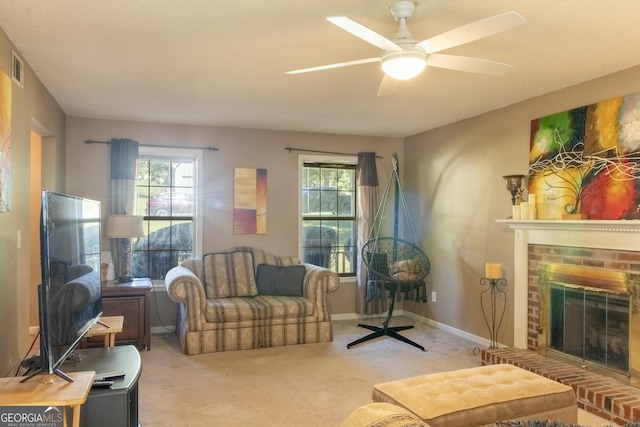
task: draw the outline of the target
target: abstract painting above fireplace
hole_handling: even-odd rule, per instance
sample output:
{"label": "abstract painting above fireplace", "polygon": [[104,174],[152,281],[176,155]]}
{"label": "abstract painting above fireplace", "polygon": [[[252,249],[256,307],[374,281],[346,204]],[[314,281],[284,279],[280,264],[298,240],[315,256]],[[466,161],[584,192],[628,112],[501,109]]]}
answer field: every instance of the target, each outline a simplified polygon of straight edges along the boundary
{"label": "abstract painting above fireplace", "polygon": [[532,120],[531,125],[528,192],[537,195],[537,214],[539,219],[561,219],[563,214],[585,214],[591,219],[611,220],[640,218],[640,117],[640,92],[607,100]]}

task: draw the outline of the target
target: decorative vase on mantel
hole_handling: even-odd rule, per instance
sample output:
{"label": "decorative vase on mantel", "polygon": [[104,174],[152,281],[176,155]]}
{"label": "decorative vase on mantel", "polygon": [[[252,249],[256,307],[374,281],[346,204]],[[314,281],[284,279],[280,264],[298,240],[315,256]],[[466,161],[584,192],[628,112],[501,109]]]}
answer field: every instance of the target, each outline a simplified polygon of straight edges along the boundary
{"label": "decorative vase on mantel", "polygon": [[562,214],[562,220],[585,220],[589,218],[588,213],[580,213],[580,202],[578,202],[577,205],[568,205],[564,208],[569,212]]}

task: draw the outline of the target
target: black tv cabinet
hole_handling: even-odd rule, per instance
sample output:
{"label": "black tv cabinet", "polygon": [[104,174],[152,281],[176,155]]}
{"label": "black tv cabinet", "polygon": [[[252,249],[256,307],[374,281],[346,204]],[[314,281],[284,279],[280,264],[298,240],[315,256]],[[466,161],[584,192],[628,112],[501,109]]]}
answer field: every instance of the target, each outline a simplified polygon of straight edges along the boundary
{"label": "black tv cabinet", "polygon": [[138,420],[138,382],[141,372],[141,360],[140,355],[136,347],[132,345],[126,345],[108,348],[96,348],[76,350],[73,354],[79,357],[70,358],[75,361],[74,365],[65,364],[60,368],[64,372],[87,371],[94,371],[98,374],[104,372],[122,370],[126,372],[125,378],[116,379],[110,388],[92,388],[86,402],[82,405],[80,421],[82,427],[140,427]]}

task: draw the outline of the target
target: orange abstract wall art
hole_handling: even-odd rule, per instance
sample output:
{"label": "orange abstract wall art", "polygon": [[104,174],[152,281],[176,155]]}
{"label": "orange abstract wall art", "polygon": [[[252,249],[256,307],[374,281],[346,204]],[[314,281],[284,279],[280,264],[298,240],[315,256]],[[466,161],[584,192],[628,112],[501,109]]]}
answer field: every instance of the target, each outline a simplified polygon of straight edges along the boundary
{"label": "orange abstract wall art", "polygon": [[640,94],[632,94],[554,114],[533,120],[531,126],[528,192],[537,195],[538,219],[560,219],[567,214],[582,214],[590,219],[613,220],[640,218]]}
{"label": "orange abstract wall art", "polygon": [[0,212],[6,212],[10,210],[11,202],[11,96],[12,80],[5,72],[0,71]]}
{"label": "orange abstract wall art", "polygon": [[240,168],[236,168],[234,172],[234,234],[266,234],[267,181],[267,169]]}

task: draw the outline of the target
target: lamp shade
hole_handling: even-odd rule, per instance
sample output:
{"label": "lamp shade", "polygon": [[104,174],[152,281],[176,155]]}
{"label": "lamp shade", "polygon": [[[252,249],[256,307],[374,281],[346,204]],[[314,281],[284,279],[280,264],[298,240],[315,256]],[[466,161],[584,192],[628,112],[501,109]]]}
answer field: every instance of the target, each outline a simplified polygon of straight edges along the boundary
{"label": "lamp shade", "polygon": [[142,216],[128,215],[107,215],[106,220],[105,237],[110,238],[125,238],[140,237],[144,236],[143,220]]}
{"label": "lamp shade", "polygon": [[399,80],[406,80],[414,77],[421,73],[426,66],[426,56],[423,52],[409,51],[400,51],[398,52],[393,52],[386,55],[381,59],[381,67],[385,74],[392,78]]}

